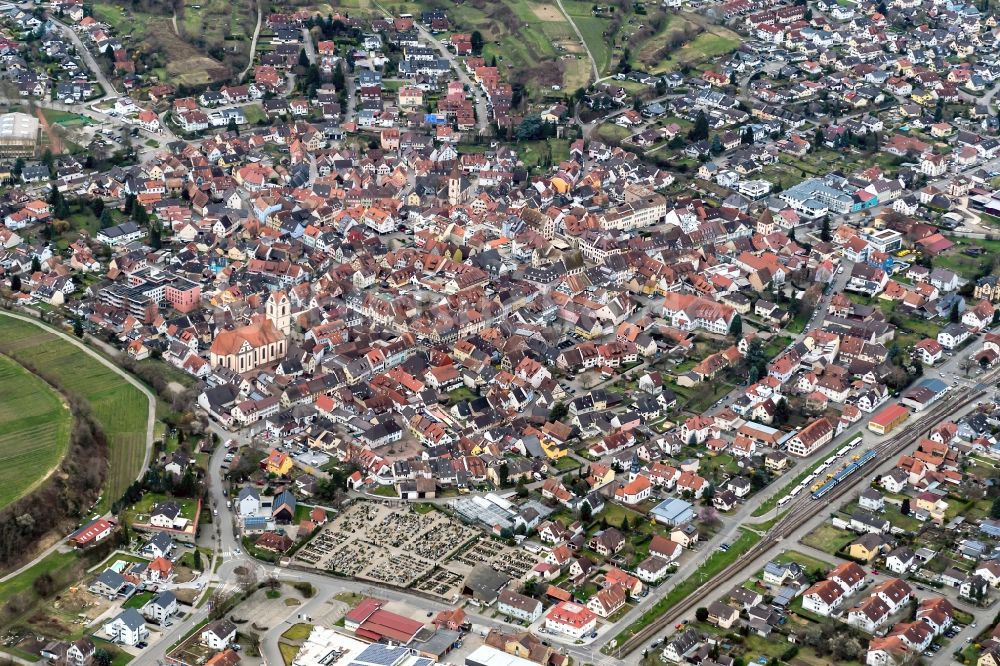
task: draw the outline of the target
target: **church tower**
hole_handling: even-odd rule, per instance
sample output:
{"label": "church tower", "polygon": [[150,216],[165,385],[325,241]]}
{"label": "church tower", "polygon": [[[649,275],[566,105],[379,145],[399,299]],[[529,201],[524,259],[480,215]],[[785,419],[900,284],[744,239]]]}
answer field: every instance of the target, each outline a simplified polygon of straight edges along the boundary
{"label": "church tower", "polygon": [[460,172],[456,169],[450,173],[448,180],[448,200],[451,205],[457,205],[461,203],[462,197],[462,178]]}
{"label": "church tower", "polygon": [[638,455],[634,452],[631,461],[629,475],[629,484],[636,480],[640,473],[641,465]]}
{"label": "church tower", "polygon": [[290,301],[286,292],[280,290],[272,293],[268,298],[265,304],[265,312],[266,316],[274,325],[274,326],[286,336],[290,334],[291,324]]}

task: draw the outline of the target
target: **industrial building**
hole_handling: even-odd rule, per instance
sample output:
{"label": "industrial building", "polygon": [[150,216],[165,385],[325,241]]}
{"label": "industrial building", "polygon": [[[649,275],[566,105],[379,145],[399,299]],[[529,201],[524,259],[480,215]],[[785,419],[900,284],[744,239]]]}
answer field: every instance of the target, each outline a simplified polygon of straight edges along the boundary
{"label": "industrial building", "polygon": [[40,124],[37,118],[27,114],[18,112],[13,112],[0,115],[0,155],[8,157],[29,157],[34,156],[38,142]]}

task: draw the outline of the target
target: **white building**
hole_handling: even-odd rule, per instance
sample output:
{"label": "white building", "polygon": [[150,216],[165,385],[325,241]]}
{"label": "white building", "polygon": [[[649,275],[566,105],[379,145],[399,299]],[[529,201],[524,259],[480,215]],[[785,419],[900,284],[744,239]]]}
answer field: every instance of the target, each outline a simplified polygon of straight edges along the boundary
{"label": "white building", "polygon": [[123,611],[111,621],[104,625],[104,632],[112,641],[130,646],[135,646],[148,638],[149,632],[144,619],[137,609],[130,608]]}

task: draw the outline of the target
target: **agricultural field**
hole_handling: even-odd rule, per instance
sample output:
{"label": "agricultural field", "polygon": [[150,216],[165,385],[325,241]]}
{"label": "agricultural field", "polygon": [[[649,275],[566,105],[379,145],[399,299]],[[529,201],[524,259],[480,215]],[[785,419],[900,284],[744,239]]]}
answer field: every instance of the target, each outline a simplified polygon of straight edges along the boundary
{"label": "agricultural field", "polygon": [[0,351],[16,360],[31,364],[42,372],[50,373],[65,392],[79,396],[90,405],[94,417],[101,426],[109,442],[110,468],[102,503],[97,510],[104,511],[138,476],[145,455],[148,402],[146,396],[116,373],[89,356],[80,352],[75,346],[36,325],[0,315]]}
{"label": "agricultural field", "polygon": [[685,66],[696,67],[713,59],[736,49],[740,43],[740,39],[737,34],[727,29],[716,26],[708,26],[706,30],[681,46],[651,68],[651,73],[658,74],[670,72]]}
{"label": "agricultural field", "polygon": [[588,3],[581,0],[564,0],[563,5],[567,13],[580,31],[596,62],[599,73],[603,76],[608,72],[611,62],[611,39],[605,37],[605,33],[609,29],[611,22],[608,18],[595,17],[592,11],[593,3]]}
{"label": "agricultural field", "polygon": [[[496,56],[498,66],[508,81],[523,84],[532,94],[542,94],[555,86],[572,91],[587,84],[589,77],[589,64],[584,49],[570,23],[554,3],[525,0],[502,0],[498,2],[474,0],[462,4],[448,5],[447,12],[455,30],[463,32],[480,31],[485,41],[483,55],[489,61]],[[389,7],[396,8],[397,3],[390,3]],[[399,8],[408,9],[409,3]]]}
{"label": "agricultural field", "polygon": [[59,463],[67,451],[72,420],[69,410],[60,397],[45,381],[33,375],[13,360],[0,356],[0,508],[5,507],[38,486]]}
{"label": "agricultural field", "polygon": [[[226,7],[231,12],[228,25],[245,26],[249,20],[248,33],[231,42],[224,39],[222,23],[212,20],[189,19],[184,15],[178,15],[176,32],[171,15],[146,13],[108,3],[96,3],[93,9],[95,18],[108,24],[125,45],[134,52],[135,59],[144,63],[166,82],[184,85],[201,85],[229,79],[233,68],[230,63],[243,67],[248,56],[244,53],[249,47],[250,37],[256,24],[256,13],[242,2]],[[184,32],[186,21],[193,25],[205,23],[215,27],[205,35],[188,35]],[[241,17],[238,21],[231,19],[235,14]]]}
{"label": "agricultural field", "polygon": [[256,23],[256,13],[252,2],[228,2],[224,0],[186,0],[178,17],[178,28],[182,36],[196,44],[202,39],[206,48],[221,46],[228,51],[247,52]]}

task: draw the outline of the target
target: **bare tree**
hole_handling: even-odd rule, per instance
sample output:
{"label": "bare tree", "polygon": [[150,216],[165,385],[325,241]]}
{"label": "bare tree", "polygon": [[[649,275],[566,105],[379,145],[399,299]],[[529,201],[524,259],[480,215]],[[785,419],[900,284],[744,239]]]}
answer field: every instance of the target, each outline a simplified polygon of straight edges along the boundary
{"label": "bare tree", "polygon": [[249,564],[238,567],[235,571],[237,578],[237,584],[242,593],[246,593],[255,588],[258,582],[258,573],[256,565]]}

